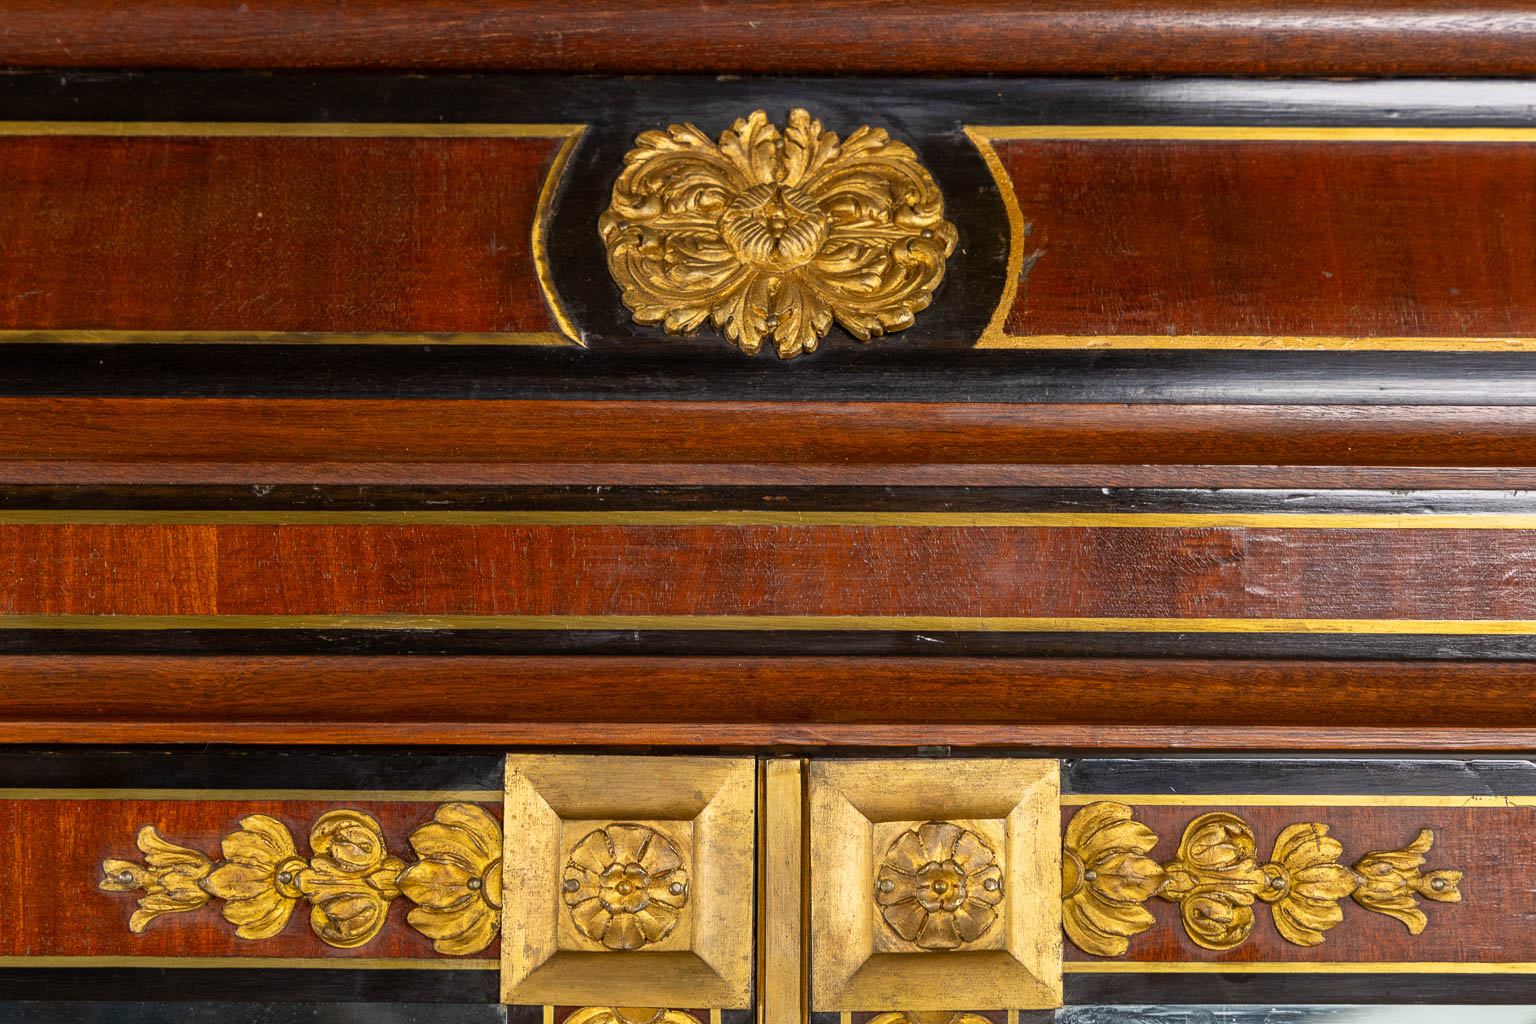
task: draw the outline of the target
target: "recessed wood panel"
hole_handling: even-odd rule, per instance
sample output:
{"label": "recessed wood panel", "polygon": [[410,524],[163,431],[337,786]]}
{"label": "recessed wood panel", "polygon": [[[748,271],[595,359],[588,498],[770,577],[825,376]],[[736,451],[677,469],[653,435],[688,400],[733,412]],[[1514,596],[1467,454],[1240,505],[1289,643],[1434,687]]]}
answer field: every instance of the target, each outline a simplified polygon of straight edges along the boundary
{"label": "recessed wood panel", "polygon": [[1001,128],[992,146],[1017,195],[1019,283],[1000,330],[995,326],[986,344],[1101,347],[1394,348],[1513,348],[1518,340],[1536,338],[1536,286],[1529,238],[1536,227],[1536,153],[1529,140],[1495,130],[1199,128]]}
{"label": "recessed wood panel", "polygon": [[168,332],[373,334],[420,333],[538,335],[561,329],[541,294],[533,231],[541,191],[571,130],[560,126],[134,124],[5,124],[0,146],[0,330],[39,332],[39,340],[82,340],[80,332]]}

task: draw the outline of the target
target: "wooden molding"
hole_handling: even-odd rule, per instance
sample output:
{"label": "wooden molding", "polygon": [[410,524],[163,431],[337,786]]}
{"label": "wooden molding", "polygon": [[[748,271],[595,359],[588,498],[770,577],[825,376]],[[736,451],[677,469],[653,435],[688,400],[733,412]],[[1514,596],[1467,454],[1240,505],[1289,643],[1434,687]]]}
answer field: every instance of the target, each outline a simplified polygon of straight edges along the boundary
{"label": "wooden molding", "polygon": [[66,0],[25,0],[9,5],[0,38],[0,64],[22,67],[340,68],[459,71],[700,72],[999,74],[1525,75],[1536,71],[1530,5],[1517,0],[1471,7],[1442,0],[1414,0],[1385,10],[1362,0],[1326,2],[1243,0],[1214,5],[1128,0],[1089,8],[1042,2],[998,4],[983,0],[961,0],[938,7],[916,0],[883,3],[843,0],[818,5],[814,13],[788,0],[643,0],[551,5],[534,0],[437,0],[425,7],[405,0],[381,0],[343,5],[303,0],[240,7],[203,0]]}

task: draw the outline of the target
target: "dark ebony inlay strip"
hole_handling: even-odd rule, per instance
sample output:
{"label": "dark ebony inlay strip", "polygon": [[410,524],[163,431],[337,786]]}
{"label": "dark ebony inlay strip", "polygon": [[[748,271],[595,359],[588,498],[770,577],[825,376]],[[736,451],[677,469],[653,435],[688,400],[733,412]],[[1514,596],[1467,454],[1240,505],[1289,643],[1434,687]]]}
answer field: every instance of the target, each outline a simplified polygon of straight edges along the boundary
{"label": "dark ebony inlay strip", "polygon": [[1447,1024],[1454,1021],[1476,1021],[1480,1024],[1533,1024],[1536,1020],[1536,1007],[1480,1007],[1469,1005],[1431,1005],[1385,1009],[1359,1006],[1256,1005],[1252,1006],[1208,1005],[1165,1006],[1141,1005],[1137,1006],[1093,1006],[1067,1007],[1055,1013],[1054,1024]]}
{"label": "dark ebony inlay strip", "polygon": [[1522,760],[1495,760],[1299,759],[1088,758],[1064,762],[1061,781],[1063,794],[1158,794],[1165,795],[1236,794],[1465,795],[1536,796],[1536,763]]}
{"label": "dark ebony inlay strip", "polygon": [[706,512],[717,511],[893,513],[1218,514],[1400,515],[1536,515],[1536,496],[1524,491],[1443,490],[1403,491],[1235,489],[860,486],[526,486],[485,487],[464,486],[312,485],[5,485],[0,487],[0,510],[58,511],[131,510],[143,511],[344,512],[413,511],[431,513],[521,511],[620,512],[629,511]]}
{"label": "dark ebony inlay strip", "polygon": [[501,753],[435,753],[412,749],[312,750],[303,748],[233,747],[219,749],[89,748],[64,750],[8,746],[0,747],[0,788],[90,789],[107,788],[168,789],[355,790],[501,790],[504,783]]}
{"label": "dark ebony inlay strip", "polygon": [[[1496,973],[1441,974],[1425,973],[1254,973],[1068,973],[1065,977],[1065,1001],[1068,1005],[1231,1004],[1269,1005],[1284,1004],[1457,1004],[1536,1005],[1536,974]],[[1448,1022],[1467,1018],[1443,1017]]]}
{"label": "dark ebony inlay strip", "polygon": [[980,633],[964,632],[625,630],[384,630],[200,629],[136,630],[0,629],[0,654],[26,654],[437,655],[550,655],[554,654],[716,656],[1086,657],[1201,657],[1231,659],[1424,660],[1536,660],[1536,636],[1462,636],[1350,634],[1096,633]]}
{"label": "dark ebony inlay strip", "polygon": [[141,1002],[19,1001],[0,1003],[0,1020],[12,1024],[429,1024],[508,1024],[507,1007],[495,1005],[352,1002],[269,1003],[265,1002]]}

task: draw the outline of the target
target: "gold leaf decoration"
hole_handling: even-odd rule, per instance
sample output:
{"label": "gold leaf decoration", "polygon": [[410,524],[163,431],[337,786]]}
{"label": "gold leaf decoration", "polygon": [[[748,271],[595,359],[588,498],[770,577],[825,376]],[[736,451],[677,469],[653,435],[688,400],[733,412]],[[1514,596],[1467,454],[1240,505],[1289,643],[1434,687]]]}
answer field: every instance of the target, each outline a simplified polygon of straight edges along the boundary
{"label": "gold leaf decoration", "polygon": [[406,866],[400,859],[386,854],[383,833],[376,820],[360,811],[344,810],[325,813],[311,829],[310,844],[315,856],[298,875],[298,887],[311,904],[310,927],[325,943],[341,948],[355,948],[371,940],[384,926],[389,903],[401,893],[395,882]]}
{"label": "gold leaf decoration", "polygon": [[1270,862],[1262,867],[1268,882],[1258,895],[1260,899],[1270,904],[1276,928],[1286,940],[1296,945],[1311,946],[1324,942],[1324,933],[1343,921],[1343,912],[1338,902],[1354,892],[1358,881],[1350,870],[1337,862],[1343,852],[1342,845],[1328,836],[1327,825],[1306,823],[1289,826],[1277,838]]}
{"label": "gold leaf decoration", "polygon": [[1132,937],[1151,928],[1156,921],[1143,904],[1154,895],[1178,905],[1184,929],[1194,943],[1219,952],[1236,948],[1252,936],[1255,902],[1269,904],[1276,929],[1287,942],[1302,946],[1319,945],[1344,916],[1340,902],[1350,895],[1364,908],[1399,919],[1417,936],[1428,923],[1414,896],[1445,902],[1460,902],[1462,871],[1421,871],[1434,834],[1426,828],[1403,850],[1367,853],[1351,869],[1340,863],[1344,848],[1322,823],[1299,823],[1282,829],[1267,863],[1258,863],[1255,834],[1242,818],[1227,812],[1206,813],[1187,825],[1175,857],[1160,867],[1147,856],[1159,840],[1148,827],[1134,820],[1132,808],[1105,800],[1083,807],[1068,824],[1063,841],[1063,926],[1068,938],[1083,951],[1096,956],[1123,956]]}
{"label": "gold leaf decoration", "polygon": [[861,342],[911,326],[941,280],[958,235],[943,216],[943,196],[910,147],[890,139],[886,130],[863,126],[841,140],[803,109],[794,109],[782,133],[761,109],[734,122],[716,141],[689,123],[640,134],[614,187],[610,207],[598,221],[609,269],[635,322],[689,335],[708,322],[744,352],[755,355],[768,338],[782,359],[813,351],[836,321]]}
{"label": "gold leaf decoration", "polygon": [[1156,919],[1142,904],[1160,890],[1167,877],[1160,864],[1145,855],[1157,844],[1157,836],[1144,824],[1134,821],[1131,807],[1104,800],[1087,806],[1076,813],[1067,828],[1063,845],[1063,927],[1069,939],[1084,951],[1097,956],[1119,956],[1126,952],[1130,937],[1152,928]]}
{"label": "gold leaf decoration", "polygon": [[672,932],[689,897],[689,876],[677,847],[659,831],[636,823],[614,823],[586,834],[572,850],[563,876],[562,893],[573,922],[583,935],[611,950],[635,950],[660,940]]}
{"label": "gold leaf decoration", "polygon": [[240,829],[223,837],[223,861],[215,865],[206,855],[166,842],[151,825],[140,830],[137,842],[147,861],[104,860],[100,888],[109,892],[146,892],[128,926],[137,935],[159,914],[200,909],[214,897],[223,901],[220,911],[241,939],[264,940],[282,933],[301,900],[310,903],[309,927],[320,940],[337,948],[356,948],[373,940],[387,924],[389,904],[403,894],[420,905],[406,916],[409,924],[431,939],[437,952],[457,956],[482,951],[498,934],[501,896],[501,829],[493,816],[470,804],[448,804],[438,807],[434,821],[412,832],[411,841],[422,861],[410,866],[388,853],[382,828],[374,817],[355,808],[329,811],[315,821],[308,836],[312,857],[300,856],[288,827],[270,815],[254,814],[240,819]]}
{"label": "gold leaf decoration", "polygon": [[660,1008],[618,1007],[584,1007],[572,1011],[565,1019],[564,1024],[701,1024],[698,1018],[684,1011]]}
{"label": "gold leaf decoration", "polygon": [[240,830],[225,837],[222,846],[225,862],[212,872],[203,885],[209,893],[225,901],[222,910],[225,919],[236,926],[236,935],[245,939],[265,939],[276,935],[283,930],[303,893],[298,886],[298,877],[308,863],[298,855],[289,831],[282,823],[266,815],[257,814],[242,819]]}
{"label": "gold leaf decoration", "polygon": [[1255,862],[1256,846],[1252,831],[1239,817],[1220,811],[1199,816],[1187,826],[1175,859],[1163,865],[1169,880],[1160,895],[1178,904],[1186,931],[1195,943],[1212,950],[1233,949],[1248,938],[1254,923],[1253,903],[1267,883],[1267,877]]}
{"label": "gold leaf decoration", "polygon": [[976,941],[991,928],[998,915],[996,908],[1003,898],[1002,873],[993,850],[978,834],[952,822],[929,822],[900,834],[890,846],[878,869],[875,898],[886,924],[903,939],[927,950],[955,950]]}
{"label": "gold leaf decoration", "polygon": [[455,803],[438,807],[433,821],[412,832],[410,842],[420,860],[399,875],[399,890],[418,905],[407,916],[408,923],[433,940],[437,952],[453,955],[471,955],[489,946],[499,932],[502,897],[502,833],[498,821],[485,810],[471,804]]}
{"label": "gold leaf decoration", "polygon": [[1427,925],[1427,918],[1414,899],[1415,895],[1439,902],[1460,902],[1462,898],[1459,886],[1464,872],[1453,870],[1438,870],[1425,873],[1421,870],[1426,861],[1423,855],[1432,847],[1434,836],[1430,829],[1422,829],[1414,841],[1400,851],[1372,851],[1359,859],[1353,867],[1359,878],[1359,887],[1352,893],[1355,901],[1366,909],[1393,917],[1402,922],[1413,935],[1421,934]]}
{"label": "gold leaf decoration", "polygon": [[868,1020],[867,1024],[991,1024],[989,1018],[979,1014],[957,1011],[896,1011],[876,1015]]}
{"label": "gold leaf decoration", "polygon": [[138,900],[139,909],[130,917],[129,928],[135,934],[142,934],[154,919],[162,914],[194,911],[206,905],[211,897],[198,884],[211,872],[212,864],[207,855],[167,842],[152,826],[146,825],[138,832],[136,844],[145,857],[144,863],[111,859],[104,861],[100,889],[109,892],[131,892],[143,890],[145,895]]}

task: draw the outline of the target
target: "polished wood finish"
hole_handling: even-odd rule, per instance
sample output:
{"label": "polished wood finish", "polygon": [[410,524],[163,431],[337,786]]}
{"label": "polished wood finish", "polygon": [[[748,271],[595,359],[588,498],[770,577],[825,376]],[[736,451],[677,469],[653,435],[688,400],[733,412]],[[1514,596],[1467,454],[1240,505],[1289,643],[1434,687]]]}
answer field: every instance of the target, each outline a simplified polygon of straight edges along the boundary
{"label": "polished wood finish", "polygon": [[1003,5],[982,0],[959,0],[940,7],[916,1],[837,0],[810,8],[788,0],[654,0],[553,5],[533,0],[502,0],[490,5],[464,0],[435,0],[426,7],[406,0],[373,0],[341,6],[318,0],[292,0],[241,7],[216,0],[67,0],[10,0],[0,32],[0,64],[31,67],[297,67],[477,70],[785,72],[1082,74],[1525,75],[1533,72],[1531,6],[1518,0],[1470,7],[1445,0],[1407,0],[1388,10],[1361,0],[1240,0],[1216,6],[1165,1],[1121,0],[1092,7],[1037,1]]}
{"label": "polished wood finish", "polygon": [[1536,713],[1529,699],[1536,666],[1527,662],[1034,658],[1028,659],[759,657],[755,658],[214,656],[40,655],[0,659],[0,742],[260,742],[299,745],[339,743],[662,745],[700,744],[820,746],[830,744],[1123,748],[1296,748],[1518,749],[1536,743]]}
{"label": "polished wood finish", "polygon": [[1219,346],[1228,335],[1267,338],[1305,348],[1305,337],[1369,339],[1402,338],[1512,338],[1536,336],[1536,280],[1529,272],[1528,234],[1536,223],[1536,194],[1520,185],[1536,174],[1536,157],[1528,143],[1379,141],[1363,130],[1358,141],[1148,140],[1007,140],[994,143],[1029,226],[1027,267],[1005,326],[1007,335],[1135,336],[1206,336]]}
{"label": "polished wood finish", "polygon": [[255,135],[0,136],[0,235],[10,240],[0,260],[0,329],[45,331],[550,332],[558,329],[541,297],[530,240],[540,190],[562,138],[266,137]]}
{"label": "polished wood finish", "polygon": [[1082,618],[1536,620],[1536,592],[1519,566],[1536,558],[1536,531],[1471,529],[1301,529],[1282,526],[1094,526],[1076,526],[340,525],[31,525],[0,527],[0,578],[8,581],[0,609],[6,615],[846,616]]}
{"label": "polished wood finish", "polygon": [[809,465],[980,464],[1050,461],[1075,464],[1536,467],[1536,408],[1519,406],[1177,405],[802,402],[514,401],[54,398],[0,398],[0,448],[9,462],[72,463],[106,480],[133,463],[246,464],[256,480],[264,464],[312,464],[319,473],[333,463],[452,465],[462,472],[468,464],[604,462]]}
{"label": "polished wood finish", "polygon": [[[319,462],[260,462],[262,484],[333,484],[535,485],[804,486],[829,485],[900,486],[1025,486],[1074,487],[1089,479],[1104,487],[1245,488],[1354,488],[1406,490],[1447,488],[1536,489],[1536,468],[1338,466],[999,464],[777,465],[749,463],[429,463],[367,461],[351,463]],[[122,463],[0,460],[0,483],[133,485],[182,484],[246,484],[254,470],[247,464],[220,462],[174,463],[151,461]]]}

